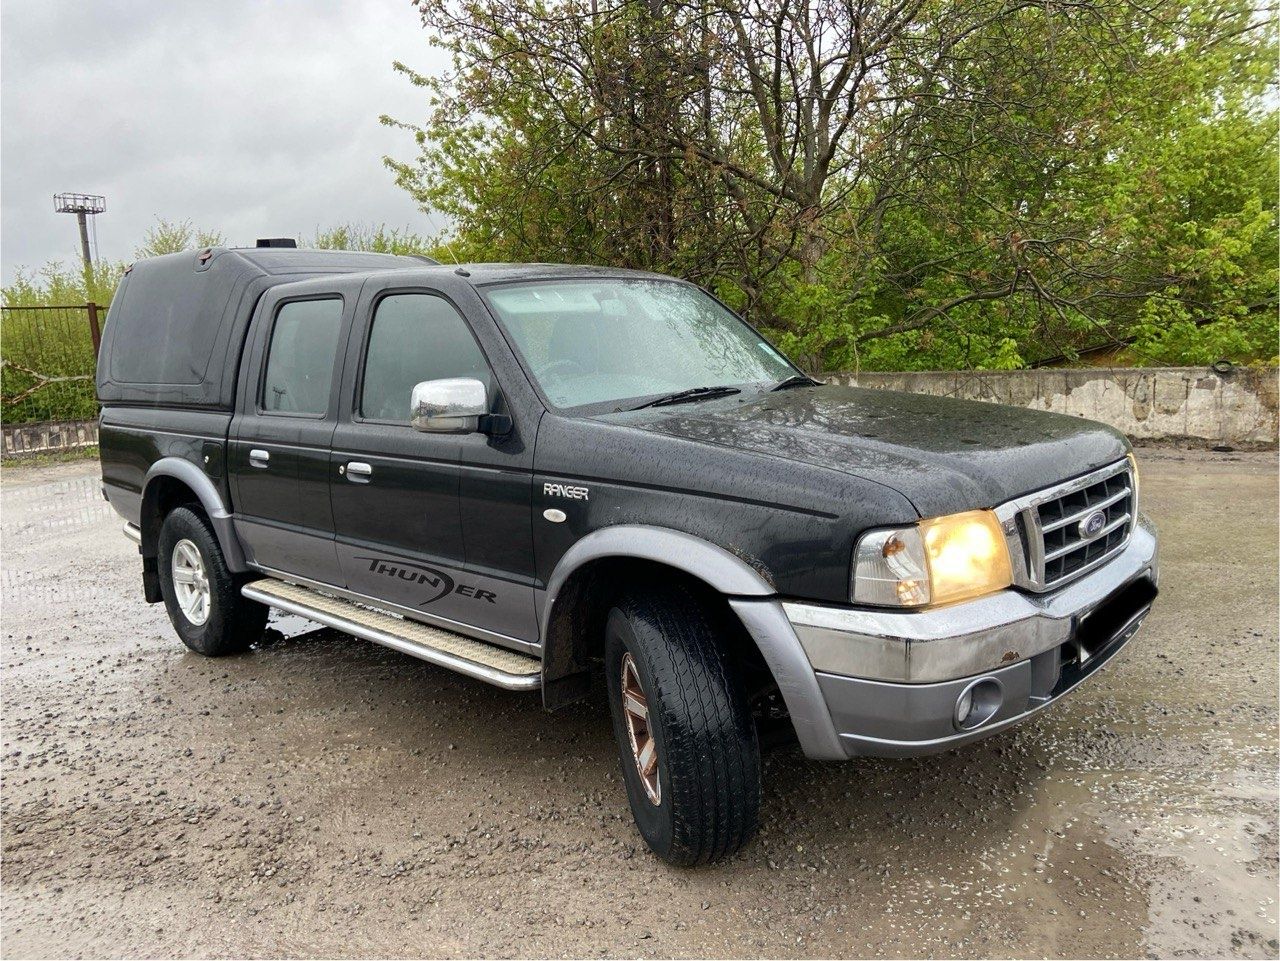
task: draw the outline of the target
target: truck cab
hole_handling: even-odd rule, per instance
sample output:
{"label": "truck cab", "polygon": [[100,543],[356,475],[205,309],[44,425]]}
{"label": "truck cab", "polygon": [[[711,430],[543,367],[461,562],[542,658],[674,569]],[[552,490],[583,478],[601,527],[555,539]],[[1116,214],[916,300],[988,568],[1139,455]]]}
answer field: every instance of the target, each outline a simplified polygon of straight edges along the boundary
{"label": "truck cab", "polygon": [[271,608],[292,612],[511,691],[538,692],[549,711],[603,691],[611,716],[628,797],[639,831],[656,854],[682,866],[725,858],[752,837],[760,808],[760,743],[790,739],[813,760],[911,756],[949,749],[1004,730],[1050,705],[1116,657],[1150,610],[1159,580],[1155,531],[1139,511],[1138,467],[1125,438],[1104,425],[1049,413],[824,384],[810,378],[734,312],[695,285],[657,274],[568,265],[436,264],[424,258],[266,247],[175,254],[134,264],[112,302],[98,368],[103,491],[139,545],[144,599],[163,603],[181,640],[200,655],[223,656],[249,652]]}

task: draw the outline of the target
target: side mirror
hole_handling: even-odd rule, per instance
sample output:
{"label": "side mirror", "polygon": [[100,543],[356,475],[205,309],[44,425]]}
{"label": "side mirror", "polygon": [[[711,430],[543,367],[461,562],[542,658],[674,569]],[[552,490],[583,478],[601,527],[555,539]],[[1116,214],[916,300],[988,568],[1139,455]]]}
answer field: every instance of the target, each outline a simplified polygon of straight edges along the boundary
{"label": "side mirror", "polygon": [[449,378],[421,382],[414,386],[411,396],[411,424],[417,431],[440,433],[471,433],[479,430],[480,418],[488,414],[488,401],[486,387],[480,380],[472,378]]}

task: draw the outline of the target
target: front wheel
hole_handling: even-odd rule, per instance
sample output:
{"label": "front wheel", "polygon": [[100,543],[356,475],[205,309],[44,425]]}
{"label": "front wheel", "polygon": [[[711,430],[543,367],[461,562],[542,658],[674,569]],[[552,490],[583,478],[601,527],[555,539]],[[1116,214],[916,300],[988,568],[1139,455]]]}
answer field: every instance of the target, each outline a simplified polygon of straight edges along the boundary
{"label": "front wheel", "polygon": [[760,800],[760,757],[753,720],[703,605],[687,590],[675,586],[638,593],[624,599],[610,611],[606,621],[605,664],[611,711],[630,806],[643,839],[657,855],[678,866],[705,864],[726,858],[743,846],[756,832]]}
{"label": "front wheel", "polygon": [[215,535],[203,515],[188,507],[177,507],[165,517],[160,531],[158,565],[161,592],[172,624],[182,640],[190,649],[206,656],[221,656],[243,652],[260,637],[265,626],[268,612],[267,607],[240,596],[237,579],[228,569]]}

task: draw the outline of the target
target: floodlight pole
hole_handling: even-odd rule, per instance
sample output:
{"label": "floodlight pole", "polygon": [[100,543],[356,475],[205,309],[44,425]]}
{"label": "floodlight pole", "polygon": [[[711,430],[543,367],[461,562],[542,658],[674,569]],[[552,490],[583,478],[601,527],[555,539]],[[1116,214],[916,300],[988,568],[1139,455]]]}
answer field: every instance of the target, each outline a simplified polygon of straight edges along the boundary
{"label": "floodlight pole", "polygon": [[77,219],[80,238],[86,288],[91,284],[93,275],[91,249],[88,226],[88,216],[102,213],[105,209],[105,198],[99,195],[91,195],[75,193],[63,193],[54,195],[55,212],[74,213]]}
{"label": "floodlight pole", "polygon": [[76,215],[81,243],[82,257],[86,277],[92,277],[92,259],[89,239],[86,210],[77,210]]}

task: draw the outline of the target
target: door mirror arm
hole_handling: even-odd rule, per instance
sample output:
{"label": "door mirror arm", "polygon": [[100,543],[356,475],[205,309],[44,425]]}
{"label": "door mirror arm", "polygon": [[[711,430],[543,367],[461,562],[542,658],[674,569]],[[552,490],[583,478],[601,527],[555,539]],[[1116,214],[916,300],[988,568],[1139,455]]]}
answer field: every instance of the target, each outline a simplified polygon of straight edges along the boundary
{"label": "door mirror arm", "polygon": [[512,418],[505,414],[485,414],[480,417],[477,430],[482,433],[497,437],[506,436],[512,429]]}

